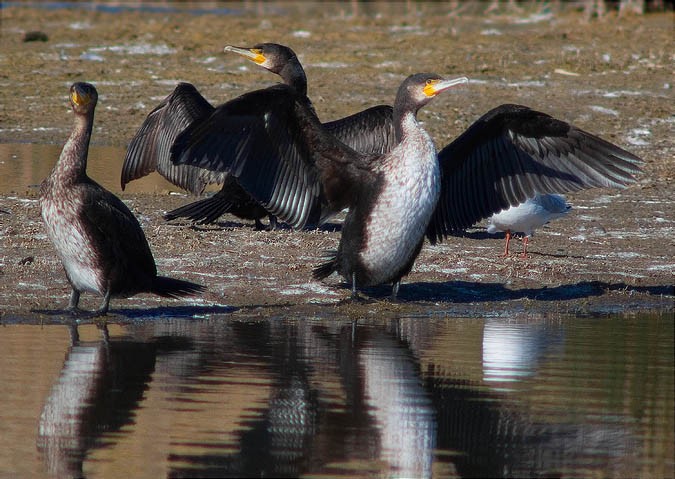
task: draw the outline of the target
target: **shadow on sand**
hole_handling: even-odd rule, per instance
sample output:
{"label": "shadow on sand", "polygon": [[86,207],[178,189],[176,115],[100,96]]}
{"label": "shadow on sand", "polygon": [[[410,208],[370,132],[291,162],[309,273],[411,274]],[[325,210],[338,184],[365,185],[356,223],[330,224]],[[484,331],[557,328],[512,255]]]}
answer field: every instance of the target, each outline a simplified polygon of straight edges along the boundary
{"label": "shadow on sand", "polygon": [[[611,291],[635,293],[644,293],[656,296],[674,296],[674,285],[647,286],[643,287],[617,283],[613,284],[597,281],[585,281],[574,284],[567,284],[554,287],[544,286],[540,288],[508,289],[503,283],[494,283],[459,281],[449,282],[429,282],[403,283],[399,289],[398,299],[405,302],[426,301],[460,303],[468,303],[502,301],[525,299],[540,301],[559,301],[577,299],[602,295]],[[375,299],[383,299],[391,295],[391,286],[386,285],[362,289],[363,293]]]}

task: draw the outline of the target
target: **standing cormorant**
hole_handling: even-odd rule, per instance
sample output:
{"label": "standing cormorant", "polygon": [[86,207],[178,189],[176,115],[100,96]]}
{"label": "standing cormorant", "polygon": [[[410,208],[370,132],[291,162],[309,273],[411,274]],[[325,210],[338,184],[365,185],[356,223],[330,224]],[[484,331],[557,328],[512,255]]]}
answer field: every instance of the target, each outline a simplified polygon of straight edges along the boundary
{"label": "standing cormorant", "polygon": [[506,243],[503,256],[507,257],[509,253],[509,244],[512,237],[512,232],[518,232],[523,233],[523,249],[521,257],[526,258],[529,237],[534,235],[534,230],[553,220],[565,216],[572,208],[566,201],[564,196],[555,194],[537,194],[524,202],[501,211],[492,215],[488,220],[487,232],[492,235],[500,231],[505,232]]}
{"label": "standing cormorant", "polygon": [[[461,81],[447,82],[432,74],[417,74],[406,79],[399,89],[394,107],[394,121],[399,144],[388,154],[380,156],[358,154],[338,141],[307,113],[305,105],[280,85],[274,90],[252,92],[241,97],[242,105],[256,102],[268,106],[263,117],[247,118],[243,108],[238,112],[235,104],[229,105],[224,112],[215,111],[207,120],[187,129],[177,137],[172,148],[172,160],[180,164],[190,164],[216,171],[227,171],[236,176],[243,187],[271,212],[295,227],[300,227],[310,220],[318,202],[326,200],[334,211],[349,206],[337,254],[313,271],[315,278],[324,278],[335,270],[352,282],[352,288],[392,282],[395,297],[401,277],[408,273],[421,247],[424,235],[433,243],[455,232],[461,231],[500,210],[520,203],[537,193],[562,193],[593,187],[621,187],[634,182],[642,160],[623,149],[550,116],[519,105],[502,105],[488,112],[436,156],[433,145],[416,120],[416,111],[440,91]],[[267,132],[270,142],[249,140],[261,137],[261,132]],[[221,121],[221,112],[229,118],[228,122]]]}
{"label": "standing cormorant", "polygon": [[[324,123],[325,128],[345,144],[362,153],[382,154],[391,150],[395,143],[393,123],[393,108],[388,105],[378,105],[344,118]],[[255,211],[256,228],[262,227],[258,219],[266,214],[264,208],[247,194],[238,184],[235,178],[229,177],[220,190],[210,197],[196,201],[166,213],[164,217],[168,220],[184,217],[202,224],[212,223],[220,216],[228,212],[240,217],[245,217],[245,211]],[[223,50],[236,53],[280,76],[285,84],[294,88],[299,95],[307,97],[307,80],[305,72],[294,51],[287,46],[271,43],[264,43],[249,47],[226,46]],[[275,217],[271,214],[270,219],[272,229],[275,223]],[[180,166],[171,164],[170,168],[180,168]],[[252,110],[251,114],[258,114]]]}
{"label": "standing cormorant", "polygon": [[[336,270],[351,280],[354,288],[387,282],[395,283],[394,296],[401,277],[408,273],[421,247],[424,233],[440,193],[439,168],[432,140],[415,119],[416,111],[439,93],[457,84],[467,82],[466,78],[448,81],[432,74],[418,74],[408,78],[399,89],[393,111],[396,136],[401,142],[385,155],[358,153],[342,143],[321,124],[311,110],[305,97],[284,85],[249,93],[217,109],[209,119],[187,129],[177,137],[171,152],[178,162],[193,161],[195,165],[219,171],[238,172],[241,184],[271,212],[298,228],[314,220],[318,204],[325,202],[329,211],[350,210],[343,225],[340,246],[335,257],[317,270],[316,277],[323,277]],[[262,118],[247,118],[250,105],[259,105]],[[258,140],[264,135],[272,140],[265,142]],[[255,161],[257,168],[248,167]]]}
{"label": "standing cormorant", "polygon": [[78,82],[70,87],[70,100],[75,117],[75,126],[53,170],[41,185],[40,196],[41,213],[49,236],[63,265],[72,289],[68,310],[78,312],[79,295],[85,291],[103,295],[103,302],[94,315],[106,315],[111,297],[127,297],[143,292],[149,292],[165,297],[177,298],[196,294],[206,290],[203,286],[186,281],[158,276],[155,263],[144,233],[137,219],[122,201],[87,176],[86,167],[89,145],[98,95],[94,85]]}
{"label": "standing cormorant", "polygon": [[[121,180],[122,189],[130,182],[156,170],[170,182],[196,195],[201,195],[209,183],[222,183],[221,189],[212,196],[189,204],[166,213],[165,219],[169,220],[181,217],[186,217],[203,224],[212,223],[221,215],[228,212],[242,218],[255,220],[256,229],[263,229],[261,218],[268,215],[267,211],[242,188],[235,177],[228,177],[227,173],[211,171],[190,165],[176,165],[171,162],[169,151],[175,139],[184,129],[209,117],[215,109],[190,83],[179,83],[173,92],[166,98],[149,114],[129,144],[122,169]],[[379,105],[350,116],[326,123],[326,128],[351,147],[366,153],[383,153],[393,148],[394,140],[392,121],[392,107],[385,105]],[[227,46],[224,51],[232,51],[242,55],[281,77],[284,83],[306,98],[307,82],[304,70],[292,48],[272,43],[263,43],[250,48]],[[272,229],[276,224],[276,217],[269,215]],[[306,99],[312,110],[311,102]],[[253,111],[253,115],[260,113]]]}

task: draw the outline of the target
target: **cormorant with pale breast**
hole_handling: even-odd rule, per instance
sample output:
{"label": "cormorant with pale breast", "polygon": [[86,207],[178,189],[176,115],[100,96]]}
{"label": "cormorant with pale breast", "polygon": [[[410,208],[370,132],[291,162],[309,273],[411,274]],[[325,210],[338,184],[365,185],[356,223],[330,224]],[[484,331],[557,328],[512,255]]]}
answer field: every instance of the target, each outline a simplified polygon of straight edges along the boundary
{"label": "cormorant with pale breast", "polygon": [[[257,229],[262,228],[261,218],[268,212],[240,186],[235,178],[187,165],[174,165],[170,160],[168,150],[178,134],[189,125],[203,119],[213,112],[213,108],[190,84],[182,84],[150,114],[129,145],[122,172],[122,185],[155,169],[173,183],[195,194],[201,194],[208,183],[223,183],[222,188],[212,196],[189,204],[166,213],[165,219],[170,220],[185,217],[202,224],[212,223],[221,215],[229,212],[238,217],[255,220]],[[392,107],[386,105],[378,105],[341,119],[325,123],[326,129],[352,148],[365,153],[385,153],[393,147],[394,139]],[[305,72],[295,53],[287,46],[271,43],[263,43],[250,47],[225,46],[225,50],[239,54],[281,77],[284,83],[306,98],[307,90],[307,81]],[[252,116],[259,113],[253,109],[260,105],[250,104]],[[276,223],[274,216],[270,214],[270,223],[273,228]]]}
{"label": "cormorant with pale breast", "polygon": [[[259,91],[243,95],[247,102],[277,105],[256,118],[237,117],[234,104],[221,113],[217,108],[209,118],[191,126],[178,136],[172,148],[173,162],[233,173],[244,188],[271,212],[295,227],[301,227],[310,219],[319,201],[326,201],[334,211],[349,207],[337,252],[314,270],[314,278],[321,279],[336,271],[352,282],[353,295],[361,287],[391,282],[396,296],[401,278],[409,272],[426,236],[433,243],[464,229],[500,210],[520,203],[537,193],[561,193],[593,187],[622,187],[635,181],[642,160],[629,152],[555,118],[520,105],[502,105],[488,112],[437,155],[432,141],[416,120],[417,111],[439,93],[467,79],[447,81],[433,74],[417,74],[407,78],[399,88],[394,106],[394,121],[398,145],[389,153],[381,156],[359,154],[336,140],[306,111],[307,107],[287,92],[277,89],[274,93]],[[249,140],[260,137],[260,129],[267,132],[270,143]],[[225,112],[229,122],[220,121]]]}
{"label": "cormorant with pale breast", "polygon": [[91,84],[78,82],[70,87],[70,101],[75,117],[75,126],[53,170],[41,185],[40,196],[41,213],[49,236],[63,265],[72,290],[68,309],[77,313],[81,292],[91,292],[103,296],[103,300],[95,315],[106,315],[111,297],[128,297],[145,291],[165,297],[177,298],[194,295],[205,290],[203,286],[187,281],[158,276],[154,259],[143,231],[137,219],[121,200],[87,176],[86,171],[89,144],[93,126],[94,112],[98,97],[95,87]]}

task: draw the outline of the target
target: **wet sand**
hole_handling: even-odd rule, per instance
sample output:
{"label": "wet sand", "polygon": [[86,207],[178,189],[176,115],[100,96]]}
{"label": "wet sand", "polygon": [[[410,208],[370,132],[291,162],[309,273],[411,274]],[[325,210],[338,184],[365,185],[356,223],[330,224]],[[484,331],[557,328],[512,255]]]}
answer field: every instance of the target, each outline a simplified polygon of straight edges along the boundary
{"label": "wet sand", "polygon": [[[399,82],[413,71],[435,71],[450,76],[467,75],[473,82],[436,100],[419,114],[440,148],[489,109],[504,102],[522,103],[561,118],[617,144],[646,159],[640,182],[624,190],[591,190],[567,196],[574,208],[571,214],[541,230],[530,240],[530,258],[520,259],[518,242],[508,258],[502,258],[503,238],[488,236],[480,226],[434,247],[426,244],[411,274],[402,283],[399,303],[389,303],[387,286],[365,290],[368,301],[353,303],[347,286],[336,276],[322,282],[311,279],[311,268],[321,260],[323,250],[336,248],[339,238],[339,220],[317,231],[254,231],[250,224],[229,216],[210,228],[165,224],[160,214],[194,199],[167,192],[120,194],[141,220],[161,273],[205,283],[210,290],[195,301],[170,301],[146,295],[112,302],[112,321],[163,315],[377,315],[389,311],[404,314],[446,314],[456,316],[536,315],[550,313],[598,314],[652,310],[673,311],[675,154],[673,100],[672,12],[585,23],[580,12],[559,12],[542,22],[518,23],[536,13],[453,16],[422,3],[412,11],[399,4],[379,16],[334,5],[300,15],[276,14],[280,6],[255,4],[259,10],[235,15],[210,15],[3,8],[0,65],[4,104],[0,112],[0,142],[63,143],[70,132],[72,114],[68,111],[67,88],[73,81],[92,81],[101,94],[92,144],[124,147],[150,110],[182,80],[195,84],[206,98],[216,104],[249,90],[276,82],[274,76],[222,51],[224,44],[251,45],[262,40],[286,43],[296,50],[308,73],[309,93],[321,118],[327,121],[378,103],[391,103]],[[63,309],[71,292],[54,251],[45,236],[35,194],[17,179],[16,192],[0,196],[0,207],[12,214],[0,214],[0,309],[3,321],[53,321],[62,316],[36,313]],[[48,42],[23,42],[25,31],[45,31]],[[83,294],[83,307],[95,309],[100,299]],[[119,176],[122,157],[110,173]]]}

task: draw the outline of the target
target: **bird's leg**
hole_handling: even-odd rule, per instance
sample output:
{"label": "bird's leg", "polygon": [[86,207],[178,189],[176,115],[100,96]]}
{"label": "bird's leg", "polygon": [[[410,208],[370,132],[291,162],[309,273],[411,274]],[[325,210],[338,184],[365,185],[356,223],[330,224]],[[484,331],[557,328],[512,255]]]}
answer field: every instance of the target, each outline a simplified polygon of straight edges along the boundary
{"label": "bird's leg", "polygon": [[509,244],[512,236],[510,230],[507,230],[505,234],[506,243],[505,244],[505,248],[504,252],[502,256],[504,257],[508,257],[509,251]]}
{"label": "bird's leg", "polygon": [[351,296],[353,300],[359,299],[359,298],[356,285],[356,275],[354,271],[352,274],[352,294]]}
{"label": "bird's leg", "polygon": [[521,258],[527,258],[527,254],[528,236],[524,236],[522,241],[523,243],[523,251],[521,255]]}
{"label": "bird's leg", "polygon": [[94,316],[96,317],[101,316],[105,316],[107,313],[109,309],[109,305],[111,297],[111,293],[109,288],[108,288],[105,293],[103,300],[99,309],[95,311]]}
{"label": "bird's leg", "polygon": [[71,295],[67,309],[70,313],[76,314],[80,311],[79,310],[78,306],[80,297],[80,292],[73,288],[71,294]]}
{"label": "bird's leg", "polygon": [[277,218],[275,215],[269,215],[269,224],[268,228],[270,231],[274,231],[276,230],[278,225]]}
{"label": "bird's leg", "polygon": [[260,220],[256,218],[254,221],[255,221],[254,228],[257,231],[261,231],[266,230],[265,226],[263,224]]}

